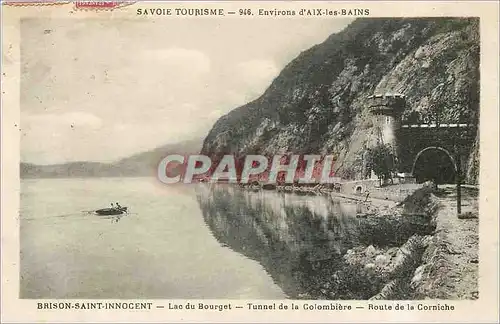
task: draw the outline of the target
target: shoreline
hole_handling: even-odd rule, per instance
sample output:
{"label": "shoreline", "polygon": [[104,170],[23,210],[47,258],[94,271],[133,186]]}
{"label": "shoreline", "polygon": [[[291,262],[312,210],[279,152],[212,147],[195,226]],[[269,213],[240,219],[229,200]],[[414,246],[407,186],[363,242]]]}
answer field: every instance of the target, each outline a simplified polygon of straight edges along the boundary
{"label": "shoreline", "polygon": [[[296,190],[274,190],[284,192],[302,194],[327,195],[333,198],[354,201],[368,206],[369,213],[356,215],[373,228],[386,226],[383,220],[414,226],[416,231],[400,246],[359,246],[348,251],[343,257],[344,269],[332,273],[327,271],[324,277],[324,285],[300,295],[299,299],[339,299],[333,288],[336,285],[331,278],[345,277],[346,273],[350,273],[349,282],[368,281],[378,285],[379,292],[367,300],[386,300],[401,299],[414,300],[432,298],[473,300],[478,298],[478,221],[474,216],[461,219],[456,214],[456,202],[453,195],[456,189],[454,185],[443,185],[436,188],[424,184],[406,187],[406,195],[389,195],[400,188],[396,184],[378,189],[376,197],[359,195],[342,193],[331,190]],[[475,215],[478,211],[476,186],[463,185],[462,213]],[[419,233],[421,226],[432,228]],[[250,190],[270,190],[255,187]],[[460,280],[464,273],[466,279]]]}
{"label": "shoreline", "polygon": [[395,206],[403,201],[415,191],[423,187],[423,184],[411,184],[410,186],[398,184],[389,185],[382,187],[376,187],[370,190],[360,194],[343,192],[330,188],[325,185],[318,184],[314,186],[307,186],[303,185],[299,186],[293,185],[263,185],[252,183],[238,186],[243,190],[258,191],[271,191],[302,195],[327,195],[333,198],[338,198],[352,201],[356,201],[365,204],[373,205],[373,207],[390,206]]}

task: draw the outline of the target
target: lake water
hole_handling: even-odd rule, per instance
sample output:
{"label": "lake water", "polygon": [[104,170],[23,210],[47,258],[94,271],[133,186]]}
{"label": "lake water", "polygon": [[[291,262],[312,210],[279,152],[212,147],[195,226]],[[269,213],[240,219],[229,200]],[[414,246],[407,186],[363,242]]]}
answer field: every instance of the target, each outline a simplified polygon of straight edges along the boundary
{"label": "lake water", "polygon": [[[355,214],[360,211],[360,206],[337,202],[328,197],[292,195],[268,191],[250,192],[227,186],[214,187],[191,185],[166,186],[151,178],[100,178],[96,179],[51,179],[21,180],[21,267],[20,298],[87,298],[272,299],[295,298],[310,286],[318,267],[339,257],[349,248],[356,244],[359,234],[357,230]],[[112,201],[129,207],[131,214],[119,219],[97,216],[87,211],[108,207]]]}

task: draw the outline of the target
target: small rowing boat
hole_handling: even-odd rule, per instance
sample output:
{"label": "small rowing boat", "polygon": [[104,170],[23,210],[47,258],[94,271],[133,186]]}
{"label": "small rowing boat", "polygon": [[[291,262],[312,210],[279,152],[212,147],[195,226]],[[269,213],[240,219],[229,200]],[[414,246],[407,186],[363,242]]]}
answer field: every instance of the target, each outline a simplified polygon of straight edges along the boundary
{"label": "small rowing boat", "polygon": [[99,215],[120,215],[126,213],[127,213],[128,209],[127,207],[121,207],[117,208],[113,207],[115,208],[107,208],[96,210],[95,213]]}

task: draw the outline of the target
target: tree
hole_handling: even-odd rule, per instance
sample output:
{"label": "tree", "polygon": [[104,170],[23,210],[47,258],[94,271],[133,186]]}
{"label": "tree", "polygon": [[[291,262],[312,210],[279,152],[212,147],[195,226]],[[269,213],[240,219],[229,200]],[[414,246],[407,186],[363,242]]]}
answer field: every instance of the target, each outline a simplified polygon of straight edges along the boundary
{"label": "tree", "polygon": [[379,144],[374,147],[367,150],[366,158],[367,168],[373,171],[377,176],[380,181],[381,186],[382,184],[382,180],[386,180],[391,179],[392,182],[392,174],[395,169],[395,157],[393,153],[392,147],[386,144]]}

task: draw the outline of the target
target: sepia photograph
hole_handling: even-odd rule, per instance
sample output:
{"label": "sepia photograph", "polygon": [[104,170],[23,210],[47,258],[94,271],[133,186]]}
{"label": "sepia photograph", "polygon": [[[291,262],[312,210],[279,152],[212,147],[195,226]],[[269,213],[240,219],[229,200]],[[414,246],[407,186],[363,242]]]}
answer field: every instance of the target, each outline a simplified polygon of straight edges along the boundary
{"label": "sepia photograph", "polygon": [[[27,18],[20,20],[20,249],[19,298],[24,299],[197,299],[388,300],[474,300],[479,298],[478,279],[480,132],[480,18],[462,17],[295,19],[258,20],[206,18],[201,20],[165,19],[153,15],[145,19],[101,19]],[[289,10],[281,15],[299,15]],[[149,11],[141,5],[141,15]]]}

